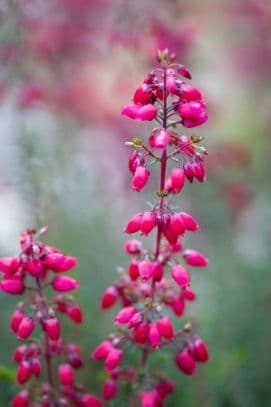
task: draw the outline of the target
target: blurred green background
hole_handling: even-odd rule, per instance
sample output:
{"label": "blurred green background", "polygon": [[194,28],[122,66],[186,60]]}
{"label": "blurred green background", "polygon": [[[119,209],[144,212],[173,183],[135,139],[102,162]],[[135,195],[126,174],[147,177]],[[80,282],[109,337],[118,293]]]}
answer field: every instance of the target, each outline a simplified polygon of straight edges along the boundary
{"label": "blurred green background", "polygon": [[[152,198],[150,188],[140,195],[130,191],[131,180],[127,170],[128,151],[123,142],[137,136],[148,136],[149,126],[144,124],[136,125],[119,114],[121,105],[129,102],[135,88],[155,65],[155,49],[159,47],[176,51],[177,60],[190,68],[193,75],[193,84],[203,90],[211,119],[196,132],[205,137],[204,143],[208,150],[206,184],[186,185],[180,204],[194,215],[201,225],[201,232],[191,239],[191,247],[199,249],[209,257],[210,265],[207,270],[193,272],[192,284],[197,294],[197,302],[189,306],[188,312],[210,349],[211,361],[190,379],[179,373],[170,359],[165,361],[169,375],[175,380],[177,392],[167,400],[166,406],[207,407],[250,407],[271,405],[270,379],[271,369],[270,345],[271,337],[270,311],[271,307],[270,247],[271,233],[270,223],[271,205],[270,181],[271,80],[271,1],[243,0],[168,1],[76,0],[19,1],[11,0],[0,3],[0,131],[1,149],[0,172],[0,256],[11,255],[18,253],[18,234],[28,226],[49,224],[48,242],[79,258],[80,267],[75,272],[82,285],[77,297],[85,312],[85,325],[75,328],[65,320],[66,338],[79,341],[87,362],[91,350],[112,330],[112,313],[100,313],[99,308],[100,295],[115,277],[116,265],[127,265],[128,260],[122,250],[124,239],[122,231],[130,215],[146,208],[145,201]],[[0,297],[1,328],[0,333],[0,404],[4,407],[17,389],[14,380],[15,366],[12,362],[12,352],[18,341],[9,331],[9,319],[17,300],[2,293]],[[103,380],[102,365],[89,360],[81,373],[81,379],[90,391],[101,388]],[[126,406],[119,401],[108,405]]]}

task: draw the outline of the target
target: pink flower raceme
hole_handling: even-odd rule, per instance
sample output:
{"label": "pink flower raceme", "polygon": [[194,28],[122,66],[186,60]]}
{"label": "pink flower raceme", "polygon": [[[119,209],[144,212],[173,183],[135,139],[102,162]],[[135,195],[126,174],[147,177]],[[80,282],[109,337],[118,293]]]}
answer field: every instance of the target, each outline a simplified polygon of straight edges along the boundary
{"label": "pink flower raceme", "polygon": [[[196,297],[195,293],[190,287],[190,276],[193,272],[190,267],[205,267],[208,263],[207,258],[201,253],[191,249],[187,250],[183,242],[187,233],[199,232],[199,225],[193,216],[186,212],[177,209],[172,199],[183,192],[186,179],[191,182],[195,179],[201,182],[205,181],[204,159],[207,152],[200,144],[202,140],[199,136],[182,134],[179,127],[195,127],[204,123],[208,118],[201,91],[193,86],[184,82],[182,78],[191,79],[191,75],[188,69],[182,65],[173,64],[173,55],[167,50],[158,52],[158,58],[162,66],[148,74],[141,85],[136,89],[133,99],[134,104],[125,106],[121,113],[135,120],[156,120],[156,125],[146,143],[141,137],[125,143],[133,149],[127,166],[133,177],[133,189],[139,192],[147,183],[152,169],[159,168],[159,182],[149,210],[140,212],[131,217],[124,230],[127,234],[138,233],[145,237],[154,234],[154,245],[144,245],[140,240],[128,240],[123,249],[131,257],[126,270],[121,270],[119,278],[102,295],[101,306],[104,310],[118,303],[121,307],[114,319],[117,330],[98,346],[91,356],[97,360],[103,360],[108,377],[103,387],[104,399],[109,400],[114,397],[120,380],[131,384],[131,389],[127,403],[131,400],[142,407],[162,407],[167,396],[174,391],[174,385],[161,373],[149,366],[149,358],[152,353],[171,352],[168,342],[173,342],[178,351],[175,357],[176,365],[184,374],[191,375],[195,373],[197,362],[207,362],[209,358],[208,350],[204,342],[192,334],[192,324],[177,323],[178,329],[174,328],[172,314],[177,318],[181,318],[189,305]],[[138,362],[132,370],[125,363],[126,343],[130,348],[136,347],[141,354]],[[177,206],[183,201],[177,200]],[[190,266],[188,271],[185,265]]]}
{"label": "pink flower raceme", "polygon": [[[84,394],[81,389],[75,383],[75,376],[74,369],[80,368],[83,364],[79,348],[74,344],[67,344],[61,337],[61,329],[59,320],[55,312],[65,313],[74,323],[81,323],[83,319],[82,311],[74,301],[71,295],[67,296],[64,292],[77,289],[79,285],[76,279],[62,275],[77,265],[77,258],[61,253],[58,249],[47,245],[37,239],[37,235],[35,229],[30,229],[21,234],[20,242],[21,252],[19,256],[9,258],[5,257],[0,259],[0,272],[2,276],[0,284],[1,290],[9,294],[23,295],[29,293],[29,298],[22,298],[11,318],[10,325],[11,332],[17,335],[20,341],[28,340],[26,344],[19,345],[13,355],[13,360],[18,365],[17,372],[17,382],[20,386],[27,383],[29,390],[23,390],[15,395],[11,403],[12,407],[27,407],[35,403],[42,405],[54,395],[54,404],[69,405],[69,400],[83,406],[96,406],[101,407],[100,401],[93,396]],[[58,368],[60,385],[59,389],[51,382],[53,359],[61,355],[62,361]],[[50,300],[45,296],[50,286],[59,293]],[[40,385],[38,381],[31,379],[42,375],[45,384]],[[46,226],[39,231],[39,236],[47,231]],[[39,340],[37,326],[39,326],[42,334]],[[54,275],[61,272],[61,276]],[[35,332],[35,339],[31,338]],[[46,376],[50,383],[46,383]],[[24,282],[27,277],[27,284]]]}

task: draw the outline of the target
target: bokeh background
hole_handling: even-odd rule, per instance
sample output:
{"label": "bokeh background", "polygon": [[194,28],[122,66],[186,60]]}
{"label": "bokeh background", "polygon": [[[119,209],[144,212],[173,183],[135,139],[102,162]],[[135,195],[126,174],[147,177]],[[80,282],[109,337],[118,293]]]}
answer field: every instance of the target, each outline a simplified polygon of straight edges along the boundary
{"label": "bokeh background", "polygon": [[[48,241],[79,258],[80,266],[75,272],[81,284],[78,300],[85,312],[85,325],[76,329],[65,320],[67,338],[79,340],[87,361],[94,346],[111,331],[113,313],[100,314],[99,296],[113,279],[118,265],[126,266],[128,260],[122,250],[124,239],[122,232],[128,218],[136,211],[146,209],[145,201],[151,198],[150,187],[142,195],[130,191],[131,178],[127,170],[128,149],[123,142],[137,136],[148,135],[149,127],[143,123],[139,125],[120,116],[121,105],[130,101],[135,88],[155,65],[155,49],[167,47],[177,53],[177,60],[190,68],[193,74],[193,84],[201,88],[207,102],[210,120],[197,132],[205,137],[204,143],[210,152],[207,161],[207,180],[205,184],[186,185],[181,204],[197,218],[202,231],[193,238],[193,246],[208,255],[210,262],[208,270],[193,273],[193,286],[198,294],[196,303],[189,307],[189,316],[210,348],[211,361],[192,378],[188,378],[178,372],[171,360],[165,361],[169,375],[176,382],[177,392],[167,400],[166,406],[207,407],[250,407],[271,405],[270,377],[271,371],[271,325],[270,321],[271,301],[270,246],[271,240],[270,143],[271,121],[271,4],[269,0],[169,0],[128,1],[122,0],[1,0],[0,5],[0,134],[1,145],[0,174],[0,255],[12,255],[18,252],[18,234],[28,226],[49,224]],[[17,301],[2,293],[0,297],[0,404],[4,407],[16,391],[12,353],[17,341],[9,332],[9,317]],[[103,379],[102,366],[89,360],[82,371],[81,380],[91,390],[100,389]],[[126,405],[119,401],[108,405],[121,407]]]}

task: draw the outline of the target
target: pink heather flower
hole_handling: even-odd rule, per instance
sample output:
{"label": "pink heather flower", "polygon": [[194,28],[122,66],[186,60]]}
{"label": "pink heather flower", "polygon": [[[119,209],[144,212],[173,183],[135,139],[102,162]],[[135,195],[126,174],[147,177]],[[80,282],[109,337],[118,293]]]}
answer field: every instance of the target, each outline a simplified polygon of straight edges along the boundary
{"label": "pink heather flower", "polygon": [[83,321],[83,314],[81,308],[76,304],[70,304],[67,309],[67,314],[70,319],[74,322],[78,324],[81,324]]}
{"label": "pink heather flower", "polygon": [[40,359],[36,358],[33,358],[31,361],[31,370],[32,374],[33,374],[38,377],[40,375],[41,371],[41,364]]}
{"label": "pink heather flower", "polygon": [[64,255],[60,253],[49,253],[45,258],[44,263],[45,267],[52,270],[56,272],[64,272],[69,270],[77,266],[77,260],[75,257],[69,256]]}
{"label": "pink heather flower", "polygon": [[47,319],[44,323],[45,330],[49,338],[54,341],[58,340],[60,337],[60,326],[59,322],[57,318],[50,318],[52,319]]}
{"label": "pink heather flower", "polygon": [[206,363],[204,362],[208,362],[209,358],[209,354],[208,349],[204,341],[198,338],[195,341],[193,344],[193,348],[192,349],[193,355],[196,360],[196,361]]}
{"label": "pink heather flower", "polygon": [[138,192],[140,192],[142,189],[147,183],[150,175],[150,171],[149,170],[142,166],[138,166],[135,171],[133,178],[133,184],[132,189]]}
{"label": "pink heather flower", "polygon": [[184,300],[182,296],[180,296],[173,299],[170,305],[175,315],[179,317],[182,316],[185,310],[185,304]]}
{"label": "pink heather flower", "polygon": [[185,229],[191,231],[195,232],[199,230],[199,226],[193,217],[189,214],[185,212],[182,212],[180,213],[184,223],[185,227]]}
{"label": "pink heather flower", "polygon": [[194,173],[192,166],[192,164],[190,162],[186,162],[183,166],[184,172],[186,177],[189,181],[189,182],[193,183]]}
{"label": "pink heather flower", "polygon": [[154,105],[150,104],[146,104],[142,106],[141,105],[133,104],[129,104],[131,105],[127,105],[122,108],[121,114],[126,116],[132,119],[140,121],[150,121],[154,119],[156,117],[157,113],[157,109]]}
{"label": "pink heather flower", "polygon": [[93,395],[91,394],[89,394],[85,393],[81,398],[79,402],[78,407],[102,407],[102,405],[99,399]]}
{"label": "pink heather flower", "polygon": [[116,381],[111,379],[109,379],[104,383],[103,390],[103,397],[106,401],[110,400],[114,398],[118,390]]}
{"label": "pink heather flower", "polygon": [[195,373],[196,369],[196,363],[194,358],[187,348],[185,348],[179,352],[178,353],[176,356],[176,363],[179,369],[184,373],[188,375],[192,375]]}
{"label": "pink heather flower", "polygon": [[66,276],[58,276],[54,278],[51,284],[55,291],[64,292],[78,289],[79,288],[79,284],[78,281],[73,278]]}
{"label": "pink heather flower", "polygon": [[159,262],[154,262],[153,265],[153,277],[155,281],[159,281],[163,278],[164,272],[164,270],[162,264]]}
{"label": "pink heather flower", "polygon": [[26,354],[27,350],[27,346],[25,345],[19,345],[15,350],[13,354],[13,361],[17,363],[20,363],[22,361]]}
{"label": "pink heather flower", "polygon": [[102,309],[107,309],[113,306],[116,302],[118,297],[118,293],[115,287],[113,285],[112,287],[108,287],[105,291],[102,297],[100,306],[101,306]]}
{"label": "pink heather flower", "polygon": [[172,267],[171,273],[173,278],[178,285],[182,288],[183,288],[190,284],[190,277],[188,271],[181,265],[176,265]]}
{"label": "pink heather flower", "polygon": [[205,104],[201,102],[191,101],[193,102],[189,102],[182,104],[181,103],[178,107],[178,112],[181,117],[182,117],[183,121],[183,126],[189,128],[195,127],[200,125],[206,122],[208,118],[205,107]]}
{"label": "pink heather flower", "polygon": [[148,338],[150,326],[147,322],[143,322],[134,329],[134,338],[136,343],[139,344],[144,344]]}
{"label": "pink heather flower", "polygon": [[173,193],[178,194],[176,193],[180,193],[184,185],[185,181],[185,177],[183,169],[179,168],[173,168],[171,172],[170,179],[171,177],[171,186]]}
{"label": "pink heather flower", "polygon": [[29,407],[30,403],[29,395],[29,391],[27,390],[22,390],[14,396],[11,403],[11,407]]}
{"label": "pink heather flower", "polygon": [[20,265],[20,258],[18,257],[2,257],[4,258],[0,258],[0,272],[1,270],[4,274],[8,274],[16,272]]}
{"label": "pink heather flower", "polygon": [[30,363],[26,360],[23,360],[19,365],[17,372],[17,383],[21,385],[28,381],[32,375],[31,367]]}
{"label": "pink heather flower", "polygon": [[132,119],[136,119],[137,117],[138,111],[140,106],[136,104],[131,104],[123,107],[121,111],[121,114],[126,116]]}
{"label": "pink heather flower", "polygon": [[134,215],[129,221],[124,231],[126,233],[130,234],[138,232],[140,230],[142,215],[143,214],[139,213],[135,215]]}
{"label": "pink heather flower", "polygon": [[25,316],[22,320],[18,327],[17,334],[18,339],[23,340],[27,339],[32,333],[35,328],[35,323],[33,319],[27,316]]}
{"label": "pink heather flower", "polygon": [[23,319],[26,315],[21,309],[16,309],[11,318],[10,324],[10,328],[13,333],[17,333],[18,329],[19,326]]}
{"label": "pink heather flower", "polygon": [[202,99],[202,95],[200,91],[196,88],[192,86],[189,84],[183,84],[182,87],[182,93],[181,97],[187,101],[201,101]]}
{"label": "pink heather flower", "polygon": [[157,326],[157,323],[155,322],[153,323],[151,323],[150,326],[149,330],[148,337],[151,347],[156,349],[160,347],[161,341],[161,336]]}
{"label": "pink heather flower", "polygon": [[157,327],[160,334],[163,337],[169,341],[173,341],[174,339],[174,333],[173,326],[169,318],[170,317],[164,316],[157,321]]}
{"label": "pink heather flower", "polygon": [[183,293],[183,294],[186,300],[187,299],[189,301],[194,301],[196,297],[196,294],[191,289],[187,288],[186,288],[184,292]]}
{"label": "pink heather flower", "polygon": [[33,277],[37,276],[41,273],[43,269],[43,265],[41,260],[37,258],[32,258],[26,263],[25,267],[27,272],[29,272]]}
{"label": "pink heather flower", "polygon": [[167,130],[163,129],[160,130],[150,136],[149,141],[150,146],[158,150],[164,150],[167,146],[169,144],[170,138],[170,134]]}
{"label": "pink heather flower", "polygon": [[137,114],[136,120],[140,120],[152,121],[157,115],[157,109],[154,105],[150,104],[146,104],[146,105],[140,107]]}
{"label": "pink heather flower", "polygon": [[125,324],[129,322],[133,315],[137,312],[135,308],[133,306],[129,306],[121,309],[116,316],[114,321],[115,325]]}
{"label": "pink heather flower", "polygon": [[156,384],[155,389],[157,392],[161,400],[163,401],[166,397],[167,396],[173,392],[174,392],[175,388],[174,384],[168,379],[162,379]]}
{"label": "pink heather flower", "polygon": [[198,267],[206,267],[208,264],[208,259],[203,255],[199,252],[195,250],[187,250],[183,253],[183,257],[186,263],[191,266]]}
{"label": "pink heather flower", "polygon": [[111,347],[113,348],[109,351],[108,355],[105,360],[105,369],[108,371],[110,371],[116,368],[119,364],[123,356],[123,352],[120,349]]}
{"label": "pink heather flower", "polygon": [[141,314],[137,312],[133,316],[130,320],[128,324],[128,328],[132,328],[140,324],[142,320],[142,318]]}
{"label": "pink heather flower", "polygon": [[139,262],[137,260],[133,259],[130,263],[128,269],[129,275],[131,280],[134,281],[139,277]]}
{"label": "pink heather flower", "polygon": [[156,401],[156,394],[152,391],[145,391],[140,394],[140,402],[141,407],[155,407],[157,406]]}
{"label": "pink heather flower", "polygon": [[188,79],[192,79],[192,77],[190,71],[183,65],[178,65],[178,69],[177,67],[178,73],[180,73],[184,78]]}
{"label": "pink heather flower", "polygon": [[201,182],[204,182],[205,180],[205,171],[204,166],[202,162],[198,160],[193,161],[191,168],[192,167],[193,174],[196,179]]}
{"label": "pink heather flower", "polygon": [[67,363],[59,365],[58,370],[58,375],[60,383],[65,386],[73,386],[74,382],[74,372],[72,367]]}
{"label": "pink heather flower", "polygon": [[183,235],[185,231],[185,224],[182,216],[181,213],[175,212],[170,218],[170,227],[174,234],[178,236]]}
{"label": "pink heather flower", "polygon": [[138,88],[137,88],[134,94],[133,101],[136,104],[145,105],[150,103],[151,101],[152,92],[147,84],[143,84]]}
{"label": "pink heather flower", "polygon": [[101,360],[106,358],[113,347],[111,342],[107,340],[101,342],[92,353],[91,356],[94,360]]}
{"label": "pink heather flower", "polygon": [[12,295],[20,295],[24,292],[25,288],[24,282],[21,279],[15,278],[11,279],[5,279],[1,281],[0,286],[0,290]]}
{"label": "pink heather flower", "polygon": [[135,255],[140,254],[143,245],[141,244],[143,243],[138,240],[134,239],[135,240],[130,240],[126,241],[124,248],[127,254],[131,255]]}
{"label": "pink heather flower", "polygon": [[156,224],[157,222],[157,216],[155,212],[145,212],[142,217],[141,222],[140,229],[143,235],[147,236],[152,230]]}
{"label": "pink heather flower", "polygon": [[142,282],[147,282],[151,277],[152,279],[153,273],[153,263],[149,261],[141,261],[139,264],[139,274],[142,280]]}

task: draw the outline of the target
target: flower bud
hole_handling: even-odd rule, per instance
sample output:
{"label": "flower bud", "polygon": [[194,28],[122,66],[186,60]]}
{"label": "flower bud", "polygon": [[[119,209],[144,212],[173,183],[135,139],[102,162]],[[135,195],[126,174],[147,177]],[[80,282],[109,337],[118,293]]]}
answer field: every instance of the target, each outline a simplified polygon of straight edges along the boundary
{"label": "flower bud", "polygon": [[13,333],[17,333],[18,329],[19,326],[23,319],[26,315],[23,310],[17,308],[11,317],[10,324],[10,328]]}
{"label": "flower bud", "polygon": [[141,222],[140,229],[143,235],[147,236],[152,230],[156,224],[157,222],[157,216],[155,212],[145,212],[142,217]]}
{"label": "flower bud", "polygon": [[183,255],[183,257],[186,263],[191,266],[196,267],[206,267],[208,264],[208,259],[203,255],[199,252],[195,250],[186,250]]}
{"label": "flower bud", "polygon": [[173,193],[177,194],[178,193],[181,191],[184,185],[185,181],[185,177],[183,169],[179,168],[173,168],[171,172],[171,186]]}
{"label": "flower bud", "polygon": [[74,382],[74,372],[70,364],[66,363],[65,364],[61,364],[58,369],[58,375],[60,383],[65,386],[73,386]]}
{"label": "flower bud", "polygon": [[179,114],[182,118],[182,123],[184,127],[191,128],[198,126],[204,123],[208,120],[208,116],[205,109],[205,104],[201,102],[195,101],[190,101],[192,102],[182,103],[184,104],[179,104],[178,111]]}
{"label": "flower bud", "polygon": [[26,263],[25,267],[27,272],[28,272],[34,277],[38,276],[41,272],[43,269],[43,265],[40,259],[36,258],[32,258]]}
{"label": "flower bud", "polygon": [[5,274],[12,274],[16,272],[20,265],[20,258],[18,257],[4,257],[0,258],[0,271],[1,271]]}
{"label": "flower bud", "polygon": [[150,175],[150,171],[144,167],[142,166],[138,166],[135,171],[133,178],[133,184],[132,189],[138,191],[136,192],[140,192],[142,189],[147,183]]}
{"label": "flower bud", "polygon": [[197,160],[198,161],[194,161],[192,165],[192,169],[194,177],[197,178],[198,181],[203,182],[205,181],[205,171],[203,163],[201,161]]}
{"label": "flower bud", "polygon": [[140,240],[133,239],[135,240],[128,240],[125,244],[124,248],[127,254],[131,255],[135,255],[140,254],[140,253],[142,249],[142,242],[138,241]]}
{"label": "flower bud", "polygon": [[114,398],[118,390],[116,381],[111,379],[109,379],[104,383],[103,390],[103,396],[104,400],[110,400]]}
{"label": "flower bud", "polygon": [[186,230],[192,231],[195,232],[199,230],[199,226],[193,217],[189,214],[185,212],[182,212],[180,213],[183,220],[184,225]]}
{"label": "flower bud", "polygon": [[45,258],[44,263],[45,267],[52,270],[56,272],[65,272],[77,266],[77,261],[76,257],[68,256],[65,255],[60,253],[55,253],[53,252],[48,254]]}
{"label": "flower bud", "polygon": [[200,91],[196,88],[189,84],[184,84],[186,83],[182,84],[182,96],[181,94],[182,99],[184,99],[189,102],[192,101],[201,101],[202,99],[202,95]]}
{"label": "flower bud", "polygon": [[23,384],[29,380],[32,374],[31,367],[30,363],[28,361],[24,360],[19,364],[19,366],[17,372],[17,383],[19,384]]}
{"label": "flower bud", "polygon": [[11,407],[29,407],[30,403],[29,395],[29,391],[27,390],[22,390],[14,396],[11,403]]}
{"label": "flower bud", "polygon": [[190,162],[186,162],[183,166],[184,171],[186,178],[190,181],[188,182],[193,183],[194,173],[192,166],[192,164]]}
{"label": "flower bud", "polygon": [[146,341],[148,337],[150,327],[148,323],[147,322],[143,322],[134,329],[134,338],[136,343],[139,344],[144,344]]}
{"label": "flower bud", "polygon": [[39,376],[41,372],[41,363],[39,358],[33,358],[31,361],[31,370],[32,374],[36,375],[34,376]]}
{"label": "flower bud", "polygon": [[115,287],[113,286],[111,286],[106,289],[102,297],[100,306],[101,306],[102,309],[107,309],[113,306],[116,302],[118,297],[118,293]]}
{"label": "flower bud", "polygon": [[159,396],[162,401],[166,398],[166,396],[174,392],[175,388],[174,384],[168,379],[162,379],[156,384],[155,389]]}
{"label": "flower bud", "polygon": [[26,354],[27,350],[27,346],[26,345],[22,345],[18,347],[17,347],[14,352],[13,355],[13,361],[16,363],[20,363],[22,361]]}
{"label": "flower bud", "polygon": [[182,217],[181,213],[180,213],[177,212],[170,216],[170,227],[174,234],[179,236],[184,234],[185,230],[185,224]]}
{"label": "flower bud", "polygon": [[147,282],[148,280],[152,278],[153,274],[153,263],[149,261],[141,261],[139,264],[139,274],[141,278],[143,283]]}
{"label": "flower bud", "polygon": [[25,287],[24,283],[21,279],[15,278],[11,279],[5,279],[1,281],[0,286],[0,290],[12,295],[19,295],[23,293],[25,289]]}
{"label": "flower bud", "polygon": [[116,316],[114,321],[115,325],[125,324],[128,323],[133,316],[137,311],[136,310],[133,306],[129,306],[121,309]]}
{"label": "flower bud", "polygon": [[112,348],[109,352],[105,360],[105,369],[108,371],[110,371],[116,368],[122,359],[123,353],[120,349],[112,347]]}
{"label": "flower bud", "polygon": [[209,354],[208,349],[204,341],[198,338],[199,339],[196,339],[193,345],[193,355],[195,359],[199,362],[204,362],[202,363],[208,362],[209,358]]}
{"label": "flower bud", "polygon": [[83,321],[83,314],[81,308],[76,304],[69,304],[68,308],[67,309],[67,314],[70,319],[74,322],[78,324],[81,324]]}
{"label": "flower bud", "polygon": [[184,373],[188,375],[192,375],[195,373],[196,367],[196,363],[194,358],[187,348],[185,348],[179,352],[178,353],[176,356],[176,363],[179,369]]}
{"label": "flower bud", "polygon": [[79,288],[79,284],[78,281],[73,278],[66,276],[58,276],[54,278],[51,284],[55,291],[63,292],[68,291],[75,290]]}
{"label": "flower bud", "polygon": [[145,104],[147,105],[142,106],[139,108],[136,116],[136,120],[145,121],[152,121],[157,115],[157,109],[154,105],[150,104]]}
{"label": "flower bud", "polygon": [[159,130],[154,134],[151,135],[149,140],[151,147],[156,149],[159,150],[164,150],[167,146],[169,144],[170,138],[170,134],[167,130],[163,129],[162,129],[160,130]]}
{"label": "flower bud", "polygon": [[107,340],[101,342],[92,353],[91,356],[94,360],[101,360],[106,358],[113,347],[111,342]]}
{"label": "flower bud", "polygon": [[143,214],[139,213],[135,215],[129,220],[129,221],[124,231],[126,233],[131,234],[136,232],[140,230],[142,215]]}
{"label": "flower bud", "polygon": [[50,318],[52,319],[47,319],[44,323],[45,331],[50,339],[54,341],[58,340],[60,336],[60,326],[59,322],[57,318]]}
{"label": "flower bud", "polygon": [[140,394],[140,406],[143,407],[156,407],[156,396],[155,392],[151,391],[145,391],[141,393]]}
{"label": "flower bud", "polygon": [[139,262],[137,260],[133,259],[130,263],[128,268],[129,274],[130,277],[132,281],[134,281],[138,278],[139,274]]}
{"label": "flower bud", "polygon": [[148,338],[151,346],[156,349],[160,347],[160,344],[161,336],[156,323],[152,323],[151,322],[149,331],[148,336]]}
{"label": "flower bud", "polygon": [[150,88],[146,84],[142,84],[139,88],[137,88],[134,94],[133,101],[136,104],[145,105],[150,103],[151,101],[152,92],[151,92]]}
{"label": "flower bud", "polygon": [[190,277],[188,272],[183,266],[178,264],[178,265],[173,266],[171,272],[173,278],[178,285],[182,288],[183,288],[190,284]]}
{"label": "flower bud", "polygon": [[17,334],[18,339],[23,340],[27,339],[32,333],[35,327],[35,323],[33,319],[27,316],[25,316],[22,320],[18,327]]}
{"label": "flower bud", "polygon": [[78,407],[102,407],[102,405],[99,399],[94,396],[94,395],[86,393],[82,395],[79,402],[78,403]]}
{"label": "flower bud", "polygon": [[164,272],[164,270],[162,264],[160,262],[157,262],[153,263],[153,276],[154,280],[159,282],[163,278]]}
{"label": "flower bud", "polygon": [[184,78],[188,79],[192,79],[192,77],[190,71],[183,65],[178,65],[178,69],[177,67],[178,73],[180,73]]}
{"label": "flower bud", "polygon": [[163,317],[157,321],[157,328],[161,336],[168,340],[169,341],[173,341],[174,337],[174,332],[172,323],[169,318],[170,317],[165,316]]}

